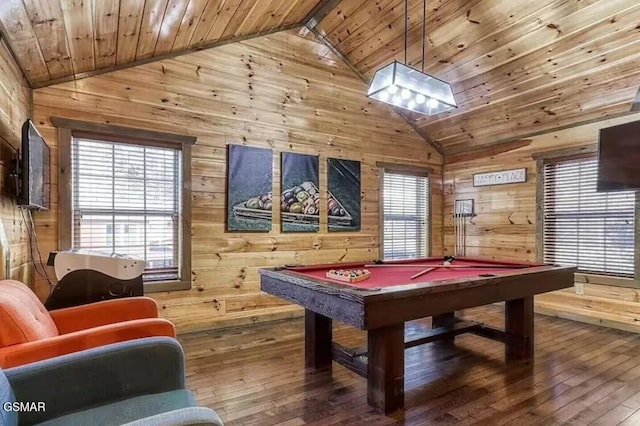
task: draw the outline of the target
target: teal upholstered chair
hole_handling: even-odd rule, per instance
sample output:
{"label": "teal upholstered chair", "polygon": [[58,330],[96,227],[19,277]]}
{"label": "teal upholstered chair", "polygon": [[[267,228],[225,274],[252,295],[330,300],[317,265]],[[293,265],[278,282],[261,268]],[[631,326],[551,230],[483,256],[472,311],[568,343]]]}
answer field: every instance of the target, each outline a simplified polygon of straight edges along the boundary
{"label": "teal upholstered chair", "polygon": [[[216,412],[207,408],[198,407],[193,395],[185,389],[184,358],[181,346],[173,338],[153,337],[109,345],[0,371],[0,426],[12,426],[25,424],[89,426],[100,425],[223,425]],[[20,408],[20,402],[27,411],[13,411]]]}

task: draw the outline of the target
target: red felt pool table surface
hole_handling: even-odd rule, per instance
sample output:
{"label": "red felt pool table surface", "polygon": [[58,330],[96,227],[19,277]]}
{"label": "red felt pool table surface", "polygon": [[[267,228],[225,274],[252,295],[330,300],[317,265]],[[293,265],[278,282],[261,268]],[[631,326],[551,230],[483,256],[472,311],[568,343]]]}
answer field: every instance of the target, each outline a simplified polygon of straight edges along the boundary
{"label": "red felt pool table surface", "polygon": [[[373,263],[357,263],[296,267],[288,269],[317,279],[339,284],[347,285],[359,288],[379,288],[410,284],[425,283],[460,278],[469,278],[487,276],[497,276],[510,273],[530,267],[540,266],[543,264],[507,262],[465,258],[453,260],[451,268],[439,267],[412,280],[412,276],[427,268],[441,266],[444,262],[442,258],[425,259],[385,262],[381,265],[364,267]],[[325,277],[330,269],[368,269],[372,274],[363,281],[350,283]]]}

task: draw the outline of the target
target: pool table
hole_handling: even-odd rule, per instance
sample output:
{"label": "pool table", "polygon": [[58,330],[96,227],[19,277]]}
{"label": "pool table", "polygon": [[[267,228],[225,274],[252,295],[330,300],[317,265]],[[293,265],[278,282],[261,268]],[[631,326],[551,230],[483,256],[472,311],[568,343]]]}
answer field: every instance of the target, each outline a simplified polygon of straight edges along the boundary
{"label": "pool table", "polygon": [[[308,369],[328,369],[334,360],[367,378],[368,404],[388,414],[404,407],[404,349],[439,340],[453,342],[455,336],[467,332],[504,342],[506,360],[529,360],[533,356],[534,344],[533,295],[573,286],[575,268],[541,264],[506,262],[483,259],[457,258],[445,266],[442,258],[425,258],[413,260],[283,267],[260,270],[262,291],[305,307],[305,364]],[[505,330],[497,329],[478,322],[457,320],[454,311],[505,301]],[[367,347],[351,349],[332,342],[332,319],[367,331]],[[416,339],[405,341],[404,322],[432,316],[432,330]],[[327,271],[336,270],[368,270],[371,274],[362,281],[349,283],[326,277]],[[420,276],[411,278],[421,272]]]}

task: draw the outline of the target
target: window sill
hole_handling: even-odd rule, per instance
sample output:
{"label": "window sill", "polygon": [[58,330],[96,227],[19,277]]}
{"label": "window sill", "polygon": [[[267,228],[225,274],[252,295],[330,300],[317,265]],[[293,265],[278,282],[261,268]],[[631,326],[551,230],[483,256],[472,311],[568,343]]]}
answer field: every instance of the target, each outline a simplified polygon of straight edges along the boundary
{"label": "window sill", "polygon": [[168,281],[154,281],[144,282],[144,292],[145,294],[157,292],[162,292],[184,290],[189,290],[191,287],[191,281],[171,280]]}
{"label": "window sill", "polygon": [[575,283],[601,285],[634,288],[640,288],[640,281],[633,278],[593,274],[589,273],[577,272],[575,274]]}

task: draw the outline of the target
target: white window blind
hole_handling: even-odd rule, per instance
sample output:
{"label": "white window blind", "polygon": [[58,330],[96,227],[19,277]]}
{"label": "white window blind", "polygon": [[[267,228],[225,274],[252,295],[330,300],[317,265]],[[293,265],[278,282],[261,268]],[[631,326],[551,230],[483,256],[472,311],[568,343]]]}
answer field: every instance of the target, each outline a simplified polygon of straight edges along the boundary
{"label": "white window blind", "polygon": [[383,255],[384,259],[408,259],[428,256],[428,244],[429,186],[428,177],[389,172],[385,171],[383,175]]}
{"label": "white window blind", "polygon": [[634,210],[635,198],[633,192],[596,192],[597,174],[597,158],[586,158],[565,160],[544,165],[544,224],[543,229],[544,261],[555,264],[576,265],[580,271],[630,276],[634,274]]}
{"label": "white window blind", "polygon": [[73,191],[73,219],[72,240],[73,248],[100,251],[134,256],[146,260],[145,281],[178,279],[181,196],[180,191],[181,151],[176,149],[75,138],[72,145]]}

